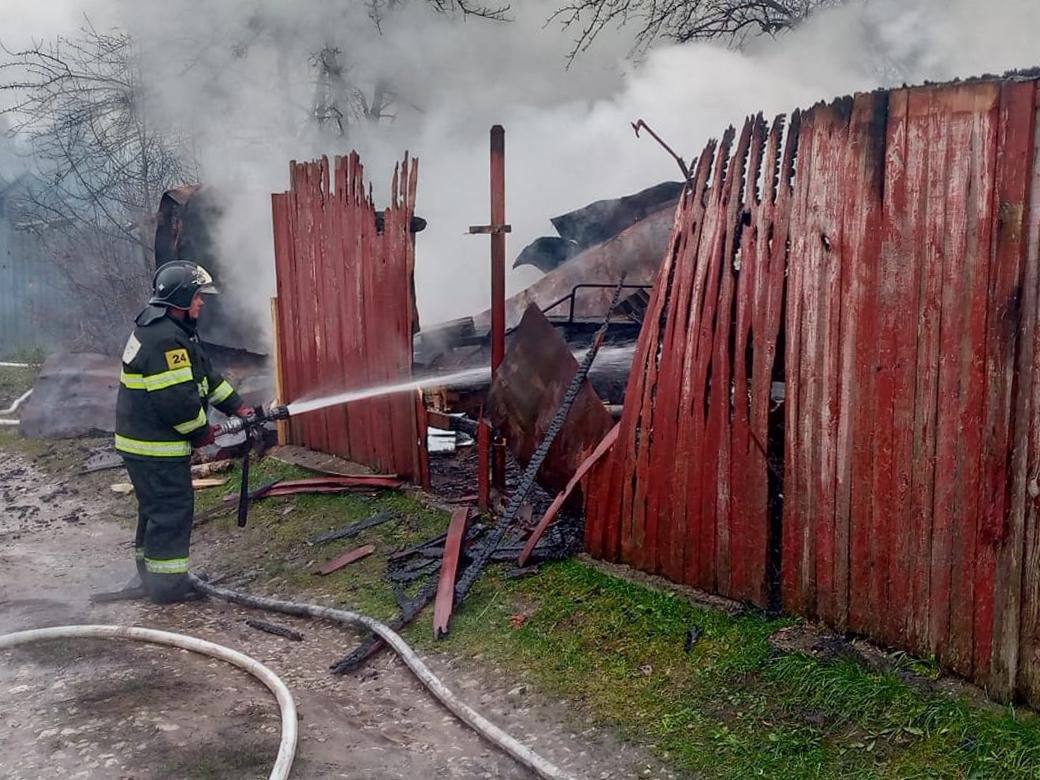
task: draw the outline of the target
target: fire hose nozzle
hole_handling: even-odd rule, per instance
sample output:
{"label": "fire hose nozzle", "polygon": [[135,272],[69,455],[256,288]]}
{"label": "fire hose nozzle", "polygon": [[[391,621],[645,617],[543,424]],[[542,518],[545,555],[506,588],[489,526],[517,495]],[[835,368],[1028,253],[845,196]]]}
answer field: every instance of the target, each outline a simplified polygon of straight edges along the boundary
{"label": "fire hose nozzle", "polygon": [[265,410],[257,406],[257,414],[246,418],[234,416],[229,418],[219,426],[216,436],[220,436],[234,434],[247,429],[258,428],[269,421],[288,419],[290,415],[287,405],[277,405]]}
{"label": "fire hose nozzle", "polygon": [[287,405],[277,405],[269,408],[265,416],[269,420],[282,420],[287,419],[291,416]]}

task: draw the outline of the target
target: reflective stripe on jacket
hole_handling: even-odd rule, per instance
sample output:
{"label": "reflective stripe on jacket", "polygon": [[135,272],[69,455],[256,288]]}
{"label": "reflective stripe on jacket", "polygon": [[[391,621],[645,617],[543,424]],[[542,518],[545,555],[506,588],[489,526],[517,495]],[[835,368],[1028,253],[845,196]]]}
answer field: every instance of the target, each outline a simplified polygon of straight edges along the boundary
{"label": "reflective stripe on jacket", "polygon": [[215,371],[192,326],[149,307],[139,315],[136,326],[125,347],[117,401],[115,447],[125,456],[139,458],[189,458],[193,446],[199,446],[208,437],[207,412],[210,403],[229,415],[242,405],[241,399],[230,383]]}

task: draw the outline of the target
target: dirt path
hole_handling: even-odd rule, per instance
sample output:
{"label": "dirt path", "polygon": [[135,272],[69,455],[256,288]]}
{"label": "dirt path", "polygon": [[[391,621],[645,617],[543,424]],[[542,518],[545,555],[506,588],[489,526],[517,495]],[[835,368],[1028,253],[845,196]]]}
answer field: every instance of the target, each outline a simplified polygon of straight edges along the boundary
{"label": "dirt path", "polygon": [[[112,623],[153,627],[199,636],[241,650],[271,667],[290,687],[299,707],[301,736],[293,778],[527,778],[529,774],[460,724],[426,694],[397,659],[385,653],[355,675],[330,676],[325,667],[359,639],[350,631],[280,616],[262,616],[305,634],[299,643],[255,631],[243,623],[249,611],[212,601],[161,609],[143,602],[90,606],[89,593],[119,588],[132,571],[129,518],[113,518],[113,504],[93,488],[78,492],[75,479],[57,485],[16,455],[0,458],[0,633],[32,627],[78,623]],[[5,705],[0,711],[0,776],[7,778],[245,778],[266,777],[278,745],[277,707],[268,691],[248,676],[220,662],[166,648],[93,640],[46,644],[0,653],[0,686]],[[485,671],[461,668],[447,657],[427,659],[448,684],[489,718],[579,778],[671,777],[642,753],[594,727],[576,728],[578,713],[558,703],[541,701],[511,680],[493,679]]]}

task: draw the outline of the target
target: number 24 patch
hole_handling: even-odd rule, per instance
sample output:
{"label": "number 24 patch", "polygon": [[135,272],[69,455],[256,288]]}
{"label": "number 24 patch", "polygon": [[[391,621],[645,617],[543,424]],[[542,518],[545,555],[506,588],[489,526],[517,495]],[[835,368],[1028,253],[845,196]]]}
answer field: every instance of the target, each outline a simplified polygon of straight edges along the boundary
{"label": "number 24 patch", "polygon": [[170,350],[165,352],[165,356],[168,367],[170,370],[186,367],[191,365],[186,348]]}

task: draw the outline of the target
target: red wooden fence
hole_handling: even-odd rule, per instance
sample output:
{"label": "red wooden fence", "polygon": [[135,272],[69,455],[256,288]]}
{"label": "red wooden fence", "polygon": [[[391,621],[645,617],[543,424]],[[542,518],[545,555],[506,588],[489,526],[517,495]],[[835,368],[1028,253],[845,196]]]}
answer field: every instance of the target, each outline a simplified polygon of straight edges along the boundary
{"label": "red wooden fence", "polygon": [[[944,667],[976,680],[1004,699],[1017,694],[1040,705],[1040,528],[1035,497],[1040,493],[1040,343],[1037,339],[1040,229],[1040,167],[1037,163],[1037,81],[1005,79],[869,93],[792,115],[785,144],[781,144],[782,116],[767,130],[760,117],[748,121],[735,145],[733,132],[704,151],[679,213],[638,346],[617,444],[608,460],[593,472],[587,500],[587,543],[590,551],[736,598],[766,604],[771,544],[781,543],[779,587],[785,609],[920,654],[935,654]],[[771,533],[765,448],[783,438],[783,533]],[[785,382],[784,421],[769,423],[772,379]]]}
{"label": "red wooden fence", "polygon": [[[394,173],[389,205],[379,222],[357,153],[335,159],[332,178],[327,157],[310,163],[290,163],[290,191],[272,196],[277,285],[278,363],[283,401],[300,400],[322,394],[404,381],[411,377],[414,312],[414,240],[410,231],[417,185],[417,162],[406,157]],[[424,484],[428,483],[424,412],[414,393],[381,396],[302,415],[289,421],[289,442],[332,453]]]}

